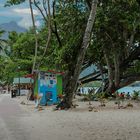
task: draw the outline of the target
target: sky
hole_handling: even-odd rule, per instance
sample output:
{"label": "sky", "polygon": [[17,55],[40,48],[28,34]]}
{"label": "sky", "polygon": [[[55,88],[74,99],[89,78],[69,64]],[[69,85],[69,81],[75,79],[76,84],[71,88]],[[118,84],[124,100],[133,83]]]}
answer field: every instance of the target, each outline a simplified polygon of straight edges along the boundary
{"label": "sky", "polygon": [[[7,23],[13,21],[17,22],[18,25],[27,29],[32,26],[32,24],[30,12],[29,6],[28,2],[26,2],[22,4],[14,6],[8,7],[4,7],[4,5],[6,1],[7,0],[0,0],[0,24]],[[34,13],[37,18],[39,16],[39,12],[38,11],[34,9]],[[40,21],[38,20],[36,20],[36,26],[40,26]]]}

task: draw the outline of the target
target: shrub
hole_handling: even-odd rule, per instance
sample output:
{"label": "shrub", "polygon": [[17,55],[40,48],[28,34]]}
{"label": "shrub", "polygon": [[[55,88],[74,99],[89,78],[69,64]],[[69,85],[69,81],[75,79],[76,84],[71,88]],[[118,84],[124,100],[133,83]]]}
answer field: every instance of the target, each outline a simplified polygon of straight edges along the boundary
{"label": "shrub", "polygon": [[140,91],[134,91],[134,93],[132,95],[132,99],[134,100],[138,100],[140,92]]}

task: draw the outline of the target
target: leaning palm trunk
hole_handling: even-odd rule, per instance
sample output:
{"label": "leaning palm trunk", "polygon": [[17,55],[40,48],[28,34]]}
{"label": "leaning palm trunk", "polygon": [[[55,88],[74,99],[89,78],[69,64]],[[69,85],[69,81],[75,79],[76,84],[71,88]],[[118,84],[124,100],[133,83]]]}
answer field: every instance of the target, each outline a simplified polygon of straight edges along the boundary
{"label": "leaning palm trunk", "polygon": [[[36,29],[35,20],[33,10],[32,4],[32,0],[29,0],[29,4],[30,8],[31,16],[33,27],[35,42],[35,53],[33,62],[32,71],[32,75],[35,69],[37,57],[38,47],[38,39]],[[28,102],[33,94],[33,90],[32,88],[31,94],[30,92],[27,96],[27,105],[28,103]],[[31,85],[31,81],[30,79],[30,83]]]}
{"label": "leaning palm trunk", "polygon": [[35,53],[33,63],[32,72],[32,74],[35,68],[37,56],[38,46],[38,39],[36,29],[35,20],[32,6],[32,2],[33,1],[29,0],[29,4],[31,13],[31,17],[33,26],[35,41]]}
{"label": "leaning palm trunk", "polygon": [[63,102],[64,102],[64,108],[70,108],[72,105],[72,101],[74,94],[76,90],[78,80],[80,72],[81,72],[81,68],[85,57],[85,54],[90,42],[92,30],[93,28],[93,26],[95,19],[96,12],[97,6],[98,1],[97,0],[93,0],[92,3],[92,5],[90,13],[87,24],[85,32],[83,39],[83,40],[80,51],[79,52],[77,59],[77,61],[73,76],[72,77],[69,81],[65,95]]}

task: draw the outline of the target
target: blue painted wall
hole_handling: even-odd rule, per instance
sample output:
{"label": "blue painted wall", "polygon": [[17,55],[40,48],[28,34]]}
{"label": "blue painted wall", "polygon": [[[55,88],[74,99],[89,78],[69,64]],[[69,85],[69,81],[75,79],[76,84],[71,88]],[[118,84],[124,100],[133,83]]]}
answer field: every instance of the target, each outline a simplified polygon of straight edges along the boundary
{"label": "blue painted wall", "polygon": [[47,104],[49,105],[57,103],[57,76],[55,74],[47,73],[39,73],[38,85],[39,89],[38,87],[38,92],[42,97],[40,103],[41,105],[45,105]]}

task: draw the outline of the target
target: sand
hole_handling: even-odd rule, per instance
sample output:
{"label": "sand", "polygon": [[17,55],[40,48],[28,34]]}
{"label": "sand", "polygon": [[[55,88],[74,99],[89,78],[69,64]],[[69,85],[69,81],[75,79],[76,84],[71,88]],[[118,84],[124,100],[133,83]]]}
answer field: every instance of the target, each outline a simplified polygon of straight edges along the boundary
{"label": "sand", "polygon": [[[92,106],[96,107],[90,113],[88,107],[88,102],[81,102],[77,101],[78,107],[74,109],[58,111],[53,111],[54,106],[44,107],[43,106],[44,110],[40,111],[35,110],[34,107],[34,102],[29,101],[29,105],[20,105],[27,113],[28,114],[22,117],[24,124],[23,124],[26,129],[30,131],[30,135],[31,139],[38,140],[140,140],[140,103],[138,103],[132,102],[134,106],[132,109],[131,107],[124,109],[118,109],[116,104],[115,106],[114,101],[111,101],[107,102],[105,107],[99,107],[100,103],[98,102],[92,102]],[[16,101],[20,103],[25,97],[20,97],[20,100],[19,98],[13,99]],[[125,101],[124,104],[125,105],[129,102]]]}

